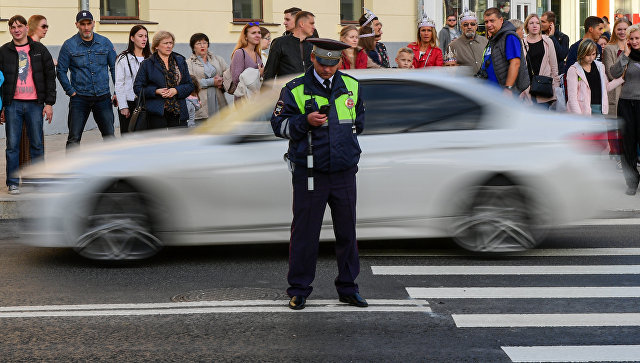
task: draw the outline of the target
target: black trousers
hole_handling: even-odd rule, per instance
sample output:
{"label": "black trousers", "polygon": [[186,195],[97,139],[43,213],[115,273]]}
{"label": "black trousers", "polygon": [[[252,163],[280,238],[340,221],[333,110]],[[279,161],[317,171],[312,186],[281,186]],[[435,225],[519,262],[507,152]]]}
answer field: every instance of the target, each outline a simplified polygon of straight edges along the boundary
{"label": "black trousers", "polygon": [[315,277],[320,235],[326,205],[330,205],[334,232],[336,240],[335,249],[338,268],[338,275],[334,281],[337,292],[342,295],[350,295],[358,292],[358,285],[354,282],[360,271],[358,248],[356,238],[356,178],[357,166],[345,171],[330,173],[323,173],[314,171],[314,191],[307,191],[307,168],[297,166],[292,175],[293,188],[293,219],[291,231],[288,280],[290,287],[286,290],[290,297],[298,295],[309,296],[313,288],[311,284]]}
{"label": "black trousers", "polygon": [[130,116],[126,117],[120,113],[120,110],[118,110],[118,114],[120,126],[120,131],[121,137],[124,133],[128,133],[129,121],[130,120],[136,105],[134,101],[126,101],[128,106],[129,111],[129,115]]}
{"label": "black trousers", "polygon": [[623,124],[621,128],[621,133],[623,149],[622,158],[623,172],[628,188],[637,188],[640,180],[640,175],[637,168],[638,152],[638,145],[640,141],[640,100],[621,99],[618,102],[618,116],[623,119]]}

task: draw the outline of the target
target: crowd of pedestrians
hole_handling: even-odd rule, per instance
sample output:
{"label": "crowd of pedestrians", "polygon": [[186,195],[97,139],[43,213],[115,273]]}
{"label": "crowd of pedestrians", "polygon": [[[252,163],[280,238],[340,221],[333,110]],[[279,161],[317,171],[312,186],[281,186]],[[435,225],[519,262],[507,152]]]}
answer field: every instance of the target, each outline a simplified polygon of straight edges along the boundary
{"label": "crowd of pedestrians", "polygon": [[[121,135],[130,130],[193,126],[228,106],[226,94],[232,94],[236,101],[258,92],[264,80],[305,72],[311,65],[312,44],[307,39],[318,37],[312,12],[293,7],[283,11],[284,34],[277,37],[257,22],[249,22],[242,28],[232,56],[228,60],[211,50],[208,35],[201,33],[193,34],[189,41],[192,54],[186,57],[173,51],[176,40],[171,32],[158,31],[150,42],[148,30],[142,24],[131,27],[127,48],[117,56],[110,40],[94,32],[95,21],[90,11],[80,11],[75,18],[78,32],[62,44],[57,60],[40,42],[48,32],[47,18],[35,14],[27,20],[19,14],[8,20],[12,40],[0,48],[0,83],[2,87],[2,110],[0,121],[6,125],[7,141],[7,185],[11,194],[19,194],[19,180],[15,175],[19,165],[19,153],[27,147],[33,160],[43,156],[43,118],[51,123],[56,95],[56,77],[69,98],[67,149],[79,145],[88,116],[91,112],[104,139],[114,136],[113,106],[117,106]],[[425,14],[417,24],[415,40],[396,52],[393,65],[382,38],[382,22],[372,11],[365,9],[357,25],[345,25],[339,33],[339,39],[350,47],[342,51],[340,69],[391,68],[423,68],[443,66],[465,66],[476,77],[503,89],[504,94],[547,109],[590,115],[603,115],[610,119],[612,157],[619,158],[629,187],[628,194],[636,193],[639,176],[635,168],[640,131],[640,31],[625,18],[617,19],[610,28],[608,19],[590,16],[584,20],[584,37],[571,45],[568,36],[558,30],[555,13],[548,11],[541,15],[530,14],[524,22],[505,18],[498,8],[488,8],[481,20],[471,11],[447,14],[444,26],[440,27]],[[129,125],[141,98],[145,104],[147,112],[144,124]],[[477,32],[481,21],[485,24],[486,37]],[[111,95],[109,78],[114,85],[115,95]],[[616,119],[625,120],[623,127],[618,127]],[[552,93],[539,90],[540,83]]]}

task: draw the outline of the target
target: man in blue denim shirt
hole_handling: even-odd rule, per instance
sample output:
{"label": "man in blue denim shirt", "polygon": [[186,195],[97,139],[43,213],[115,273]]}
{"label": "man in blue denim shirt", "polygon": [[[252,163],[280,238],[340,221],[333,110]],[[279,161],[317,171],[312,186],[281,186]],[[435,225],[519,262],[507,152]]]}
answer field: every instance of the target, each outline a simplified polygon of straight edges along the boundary
{"label": "man in blue denim shirt", "polygon": [[[60,50],[58,61],[57,76],[66,94],[70,96],[68,120],[69,133],[66,146],[68,148],[79,144],[90,112],[92,112],[97,125],[104,139],[114,135],[114,117],[112,108],[109,81],[109,72],[115,84],[115,65],[116,53],[113,45],[109,39],[93,32],[95,24],[92,14],[84,9],[77,14],[75,24],[79,31],[76,35],[65,41]],[[71,82],[68,77],[68,70],[71,74]]]}

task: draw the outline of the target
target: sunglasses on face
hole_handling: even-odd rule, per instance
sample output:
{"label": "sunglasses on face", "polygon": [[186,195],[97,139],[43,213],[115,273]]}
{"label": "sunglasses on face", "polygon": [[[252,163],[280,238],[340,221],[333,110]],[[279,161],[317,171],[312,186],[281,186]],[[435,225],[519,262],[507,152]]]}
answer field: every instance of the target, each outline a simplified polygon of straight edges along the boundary
{"label": "sunglasses on face", "polygon": [[47,29],[50,27],[48,26],[50,25],[44,24],[40,27],[43,29]]}
{"label": "sunglasses on face", "polygon": [[478,25],[475,23],[463,23],[462,26],[465,27],[472,27]]}
{"label": "sunglasses on face", "polygon": [[249,22],[248,25],[251,26],[258,26],[261,24],[258,22]]}
{"label": "sunglasses on face", "polygon": [[452,21],[456,21],[456,19],[448,19],[447,21],[451,22]]}

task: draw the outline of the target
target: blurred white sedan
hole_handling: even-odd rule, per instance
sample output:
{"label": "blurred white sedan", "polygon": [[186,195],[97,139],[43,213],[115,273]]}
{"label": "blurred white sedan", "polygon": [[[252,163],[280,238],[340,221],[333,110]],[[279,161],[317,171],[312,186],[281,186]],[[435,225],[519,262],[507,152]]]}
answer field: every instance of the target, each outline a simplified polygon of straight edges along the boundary
{"label": "blurred white sedan", "polygon": [[[453,237],[460,246],[473,251],[514,251],[533,248],[547,228],[591,217],[597,212],[606,177],[591,149],[601,148],[602,124],[588,119],[540,111],[504,97],[499,90],[469,78],[455,77],[446,72],[388,71],[353,73],[361,82],[361,93],[366,105],[365,133],[358,138],[363,152],[359,166],[357,225],[358,239],[387,239],[437,237]],[[292,189],[291,177],[283,158],[288,142],[274,137],[269,123],[280,89],[276,86],[244,104],[225,110],[192,132],[148,132],[70,153],[64,158],[32,166],[22,172],[24,194],[30,197],[21,205],[27,232],[25,242],[38,246],[71,247],[84,257],[103,260],[140,259],[152,256],[164,245],[288,242],[290,230]],[[321,236],[324,241],[334,238],[328,211]]]}

